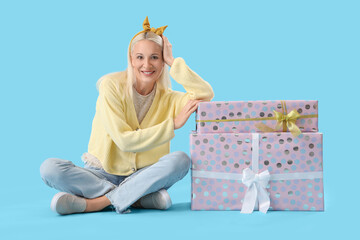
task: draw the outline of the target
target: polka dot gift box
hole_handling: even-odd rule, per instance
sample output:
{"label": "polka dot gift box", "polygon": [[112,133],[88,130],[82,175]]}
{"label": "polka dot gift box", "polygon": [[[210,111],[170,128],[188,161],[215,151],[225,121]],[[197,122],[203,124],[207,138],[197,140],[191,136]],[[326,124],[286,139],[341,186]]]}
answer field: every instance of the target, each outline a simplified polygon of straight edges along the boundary
{"label": "polka dot gift box", "polygon": [[190,135],[192,167],[192,189],[191,210],[240,210],[244,213],[250,213],[254,210],[265,212],[269,210],[321,211],[324,209],[322,151],[322,133],[303,133],[295,137],[290,133],[198,133],[194,132]]}
{"label": "polka dot gift box", "polygon": [[248,101],[210,102],[201,102],[197,110],[196,119],[197,124],[196,127],[198,133],[219,133],[232,132],[236,133],[249,132],[284,132],[291,131],[295,136],[303,132],[318,132],[318,101],[312,100],[313,101],[297,100],[282,101]]}

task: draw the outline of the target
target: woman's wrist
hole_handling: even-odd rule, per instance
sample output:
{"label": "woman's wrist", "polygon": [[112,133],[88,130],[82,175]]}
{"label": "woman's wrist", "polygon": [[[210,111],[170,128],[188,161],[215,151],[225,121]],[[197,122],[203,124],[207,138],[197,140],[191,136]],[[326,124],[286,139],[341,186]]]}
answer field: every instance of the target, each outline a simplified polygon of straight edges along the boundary
{"label": "woman's wrist", "polygon": [[172,66],[175,59],[173,58],[169,60],[171,61],[168,62],[168,64],[170,67]]}

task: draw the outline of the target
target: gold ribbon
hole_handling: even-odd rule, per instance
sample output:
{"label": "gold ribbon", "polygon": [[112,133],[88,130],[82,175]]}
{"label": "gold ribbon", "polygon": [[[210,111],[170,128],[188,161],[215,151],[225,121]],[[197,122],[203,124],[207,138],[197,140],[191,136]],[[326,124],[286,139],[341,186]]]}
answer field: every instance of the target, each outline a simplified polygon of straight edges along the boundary
{"label": "gold ribbon", "polygon": [[154,27],[150,27],[150,23],[149,22],[148,17],[147,15],[143,23],[143,31],[141,31],[134,36],[131,40],[129,46],[129,53],[130,51],[131,44],[134,38],[138,35],[145,32],[153,32],[161,37],[167,26],[168,25],[160,27],[155,29]]}
{"label": "gold ribbon", "polygon": [[281,101],[281,104],[283,111],[282,113],[274,110],[273,111],[275,115],[274,117],[247,118],[243,119],[232,119],[210,120],[196,120],[196,122],[219,122],[242,121],[254,121],[273,120],[277,120],[277,123],[274,129],[268,126],[263,123],[258,123],[254,125],[261,131],[264,132],[274,132],[279,131],[282,127],[282,132],[286,132],[288,128],[289,130],[295,137],[301,134],[301,131],[297,125],[295,124],[297,119],[308,118],[313,118],[318,117],[318,114],[302,115],[299,114],[296,110],[292,110],[288,115],[286,106],[285,101]]}
{"label": "gold ribbon", "polygon": [[271,128],[262,123],[259,123],[255,125],[260,131],[267,132],[274,132],[280,130],[282,127],[282,132],[286,132],[288,128],[289,130],[292,134],[292,135],[296,137],[301,134],[301,131],[297,125],[295,124],[297,119],[302,116],[295,110],[292,110],[288,115],[285,101],[281,101],[281,105],[283,110],[283,113],[273,110],[273,111],[275,115],[275,120],[277,120],[277,123],[274,130]]}
{"label": "gold ribbon", "polygon": [[[278,112],[274,110],[275,117],[277,121],[277,123],[274,130],[279,130],[282,128],[284,133],[285,132],[287,128],[295,137],[301,134],[301,130],[299,128],[295,123],[296,121],[300,116],[300,115],[296,110],[292,110],[289,114],[285,114]],[[260,124],[255,125],[260,129],[258,130],[262,130],[261,124]],[[267,128],[266,130],[268,131],[270,127],[269,127],[264,124]]]}
{"label": "gold ribbon", "polygon": [[161,36],[166,28],[167,28],[167,25],[156,29],[152,27],[150,27],[150,25],[147,15],[146,18],[143,23],[143,29],[145,29],[141,32],[146,32],[150,31],[153,32],[158,35]]}

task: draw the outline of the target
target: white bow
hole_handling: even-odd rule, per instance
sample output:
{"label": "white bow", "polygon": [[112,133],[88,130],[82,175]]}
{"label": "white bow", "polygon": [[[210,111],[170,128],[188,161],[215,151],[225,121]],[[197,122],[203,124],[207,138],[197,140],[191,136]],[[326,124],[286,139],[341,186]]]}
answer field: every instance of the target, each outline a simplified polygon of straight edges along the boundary
{"label": "white bow", "polygon": [[266,187],[270,179],[270,175],[267,169],[259,174],[255,174],[250,168],[243,169],[242,181],[248,188],[246,193],[244,199],[241,211],[241,213],[252,213],[255,207],[257,200],[259,204],[259,211],[266,213],[270,206],[270,199],[266,190]]}

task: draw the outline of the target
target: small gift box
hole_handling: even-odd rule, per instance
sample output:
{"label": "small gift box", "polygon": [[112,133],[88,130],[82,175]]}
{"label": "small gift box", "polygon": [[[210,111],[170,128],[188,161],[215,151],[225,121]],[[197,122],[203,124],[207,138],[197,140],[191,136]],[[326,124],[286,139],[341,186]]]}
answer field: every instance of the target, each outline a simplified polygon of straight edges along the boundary
{"label": "small gift box", "polygon": [[244,213],[250,213],[257,208],[263,212],[269,210],[295,210],[304,211],[309,210],[320,211],[324,209],[322,153],[322,133],[304,133],[296,137],[289,133],[198,133],[194,132],[190,135],[192,167],[192,189],[191,210],[240,210]]}
{"label": "small gift box", "polygon": [[255,132],[285,132],[290,131],[295,137],[302,132],[318,132],[318,102],[314,100],[310,101],[298,100],[282,101],[278,101],[254,101],[204,102],[199,103],[196,116],[197,128],[197,132],[202,133],[225,133],[232,132],[236,133]]}

